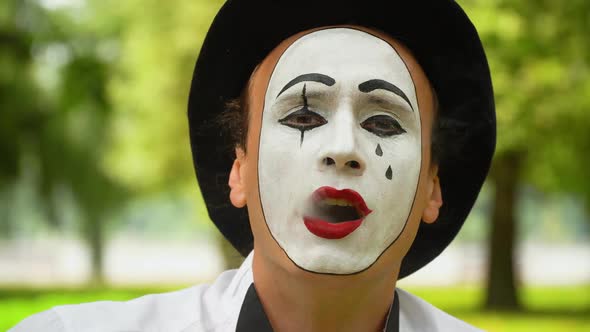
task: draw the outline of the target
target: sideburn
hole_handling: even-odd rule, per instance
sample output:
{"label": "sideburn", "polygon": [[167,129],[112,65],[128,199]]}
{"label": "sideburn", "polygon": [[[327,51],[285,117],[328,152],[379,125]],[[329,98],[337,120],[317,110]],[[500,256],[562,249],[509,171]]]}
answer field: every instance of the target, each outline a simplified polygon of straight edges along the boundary
{"label": "sideburn", "polygon": [[239,148],[246,152],[247,152],[247,139],[250,115],[249,114],[249,96],[251,81],[250,79],[238,98],[231,99],[225,103],[224,111],[217,117],[216,121],[223,135],[230,138],[231,144],[226,148],[233,153],[235,148]]}

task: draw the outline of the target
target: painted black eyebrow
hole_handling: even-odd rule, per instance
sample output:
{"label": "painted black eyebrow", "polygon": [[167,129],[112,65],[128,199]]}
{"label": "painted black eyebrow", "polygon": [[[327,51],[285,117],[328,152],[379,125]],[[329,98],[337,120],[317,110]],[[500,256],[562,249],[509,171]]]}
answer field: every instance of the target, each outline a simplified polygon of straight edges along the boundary
{"label": "painted black eyebrow", "polygon": [[359,84],[358,89],[362,92],[367,93],[377,89],[381,89],[389,91],[397,95],[402,98],[407,102],[410,107],[412,111],[414,111],[409,99],[403,91],[395,85],[384,80],[378,79],[373,79]]}
{"label": "painted black eyebrow", "polygon": [[309,73],[298,76],[285,85],[282,89],[278,94],[277,97],[281,95],[285,90],[298,83],[305,81],[309,81],[318,82],[326,85],[331,86],[335,84],[335,80],[332,78],[326,75],[318,73]]}

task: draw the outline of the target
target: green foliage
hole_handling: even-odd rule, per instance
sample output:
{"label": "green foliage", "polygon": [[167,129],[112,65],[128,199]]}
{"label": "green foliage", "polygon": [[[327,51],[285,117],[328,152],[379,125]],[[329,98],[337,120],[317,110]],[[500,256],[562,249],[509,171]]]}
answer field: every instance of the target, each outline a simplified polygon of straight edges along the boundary
{"label": "green foliage", "polygon": [[44,109],[38,96],[38,90],[33,78],[31,67],[32,58],[30,52],[34,32],[31,26],[23,26],[14,18],[17,14],[35,17],[38,13],[38,8],[34,7],[29,8],[21,5],[16,1],[7,1],[2,3],[0,13],[0,142],[0,154],[2,158],[0,165],[0,187],[12,181],[17,175],[24,141],[34,138],[39,128],[38,122],[43,118]]}
{"label": "green foliage", "polygon": [[520,154],[524,161],[523,180],[548,191],[572,191],[585,195],[590,204],[590,181],[585,171],[585,166],[590,160],[587,153],[590,149],[590,79],[590,44],[587,37],[590,32],[590,2],[583,0],[563,2],[547,0],[466,0],[461,2],[472,19],[480,34],[489,59],[494,84],[497,108],[498,134],[497,156],[512,153]]}
{"label": "green foliage", "polygon": [[[103,164],[111,106],[106,91],[106,81],[110,74],[110,65],[100,51],[101,41],[106,37],[85,24],[83,11],[74,12],[66,9],[51,10],[42,6],[38,1],[13,1],[2,7],[10,14],[2,16],[0,35],[5,37],[1,46],[3,50],[0,60],[0,89],[2,111],[1,115],[0,149],[3,159],[0,169],[0,189],[3,189],[26,171],[34,170],[39,181],[38,191],[42,194],[44,206],[49,213],[46,219],[57,225],[57,207],[53,199],[59,188],[66,188],[71,191],[83,214],[82,223],[83,235],[91,246],[95,274],[99,280],[102,261],[103,221],[111,213],[122,205],[128,195],[126,189],[111,179],[104,169]],[[19,221],[3,217],[0,224],[4,230],[10,230],[9,224]]]}
{"label": "green foliage", "polygon": [[114,140],[110,148],[108,163],[110,170],[115,177],[131,187],[150,191],[173,187],[190,187],[193,191],[196,186],[189,143],[186,110],[188,95],[194,64],[207,29],[214,15],[223,2],[218,0],[197,1],[176,0],[167,2],[155,1],[126,1],[121,9],[119,4],[110,6],[108,1],[102,3],[106,20],[116,17],[125,28],[119,36],[119,56],[116,66],[117,70],[109,83],[110,94],[116,106],[112,129]]}

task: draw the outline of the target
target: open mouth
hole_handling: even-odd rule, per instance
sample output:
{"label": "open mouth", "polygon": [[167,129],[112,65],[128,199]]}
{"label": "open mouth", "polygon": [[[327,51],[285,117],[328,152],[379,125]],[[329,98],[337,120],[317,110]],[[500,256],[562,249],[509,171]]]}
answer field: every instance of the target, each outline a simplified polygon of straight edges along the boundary
{"label": "open mouth", "polygon": [[313,208],[313,216],[304,216],[304,222],[309,231],[317,236],[328,239],[339,239],[348,235],[358,228],[366,216],[372,212],[366,205],[361,195],[355,191],[350,189],[339,190],[331,187],[320,187],[312,194]]}

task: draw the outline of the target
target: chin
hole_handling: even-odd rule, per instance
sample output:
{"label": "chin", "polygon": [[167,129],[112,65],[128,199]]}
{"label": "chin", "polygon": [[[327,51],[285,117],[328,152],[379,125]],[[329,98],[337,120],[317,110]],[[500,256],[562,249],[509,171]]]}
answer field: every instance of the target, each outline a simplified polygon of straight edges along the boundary
{"label": "chin", "polygon": [[304,250],[285,250],[288,257],[298,269],[308,272],[317,274],[336,275],[350,275],[359,273],[367,269],[374,264],[380,255],[381,251],[372,250],[373,252],[366,251],[354,252],[350,252],[341,248],[330,248],[326,251],[326,245],[317,247],[308,247]]}

